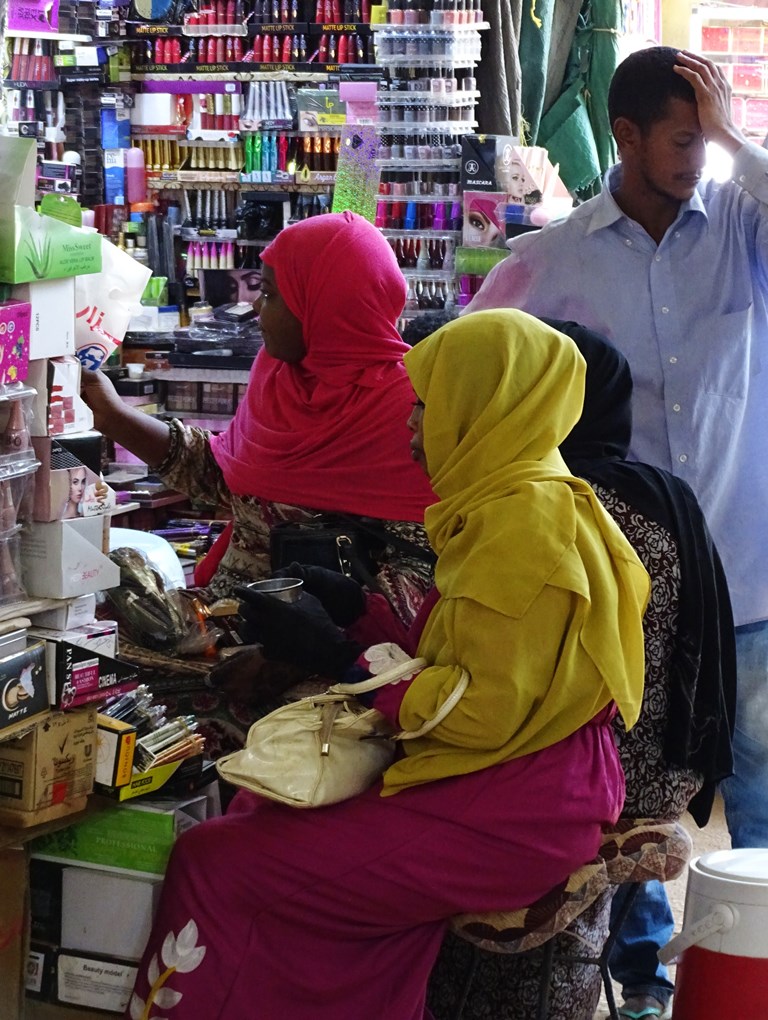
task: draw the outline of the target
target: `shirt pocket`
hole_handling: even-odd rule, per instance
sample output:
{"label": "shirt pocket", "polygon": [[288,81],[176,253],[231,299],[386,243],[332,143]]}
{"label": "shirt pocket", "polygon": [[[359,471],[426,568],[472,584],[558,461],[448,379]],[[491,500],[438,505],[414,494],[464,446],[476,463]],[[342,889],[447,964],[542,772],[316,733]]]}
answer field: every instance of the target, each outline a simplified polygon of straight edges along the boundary
{"label": "shirt pocket", "polygon": [[757,366],[752,362],[756,355],[752,350],[751,340],[754,314],[752,303],[744,308],[723,314],[717,313],[702,316],[694,321],[692,341],[694,349],[693,354],[699,364],[700,387],[702,392],[742,402],[748,393],[750,375],[755,373]]}

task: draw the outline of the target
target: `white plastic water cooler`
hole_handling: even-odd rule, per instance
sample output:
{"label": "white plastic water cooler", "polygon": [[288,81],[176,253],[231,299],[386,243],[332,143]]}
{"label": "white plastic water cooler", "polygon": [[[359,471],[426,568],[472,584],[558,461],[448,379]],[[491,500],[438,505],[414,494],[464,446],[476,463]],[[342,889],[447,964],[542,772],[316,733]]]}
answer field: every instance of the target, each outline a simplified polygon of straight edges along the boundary
{"label": "white plastic water cooler", "polygon": [[744,849],[711,852],[695,859],[690,863],[683,929],[659,954],[664,963],[679,957],[675,986],[673,1020],[768,1020],[768,849]]}

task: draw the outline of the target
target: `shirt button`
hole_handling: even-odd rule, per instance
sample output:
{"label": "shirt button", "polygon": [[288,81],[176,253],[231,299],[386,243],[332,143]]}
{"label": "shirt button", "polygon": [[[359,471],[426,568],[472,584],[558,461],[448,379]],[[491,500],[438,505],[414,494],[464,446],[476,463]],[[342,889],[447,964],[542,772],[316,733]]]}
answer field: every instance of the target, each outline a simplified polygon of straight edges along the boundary
{"label": "shirt button", "polygon": [[680,231],[676,231],[674,234],[674,236],[676,239],[680,237]]}
{"label": "shirt button", "polygon": [[663,306],[661,309],[661,310],[663,314],[667,314],[669,312],[669,308],[667,306]]}
{"label": "shirt button", "polygon": [[677,404],[674,404],[673,407],[673,411],[678,412],[681,410],[681,405]]}
{"label": "shirt button", "polygon": [[625,239],[625,243],[626,245],[631,247],[632,246],[632,242],[629,238]]}
{"label": "shirt button", "polygon": [[678,360],[679,359],[675,356],[671,356],[669,359],[670,364],[676,364]]}
{"label": "shirt button", "polygon": [[746,176],[744,175],[740,175],[739,180],[742,183],[746,181]]}
{"label": "shirt button", "polygon": [[655,262],[660,262],[661,260],[661,256],[657,254],[655,257]]}
{"label": "shirt button", "polygon": [[682,463],[686,463],[688,458],[686,454],[682,454],[679,457],[679,461]]}

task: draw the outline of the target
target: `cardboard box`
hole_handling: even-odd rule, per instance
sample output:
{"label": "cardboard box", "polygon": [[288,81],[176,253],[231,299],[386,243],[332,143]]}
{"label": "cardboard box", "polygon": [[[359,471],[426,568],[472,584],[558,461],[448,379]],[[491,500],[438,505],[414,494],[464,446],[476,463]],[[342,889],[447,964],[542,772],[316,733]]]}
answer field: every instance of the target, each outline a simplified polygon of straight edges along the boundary
{"label": "cardboard box", "polygon": [[97,729],[97,760],[95,781],[99,784],[116,789],[129,784],[131,780],[136,741],[136,728],[128,723],[99,713]]}
{"label": "cardboard box", "polygon": [[30,435],[41,437],[88,431],[93,428],[93,414],[80,395],[81,364],[77,357],[69,355],[64,357],[31,361],[27,378],[28,384],[36,389],[36,396],[32,403],[33,419],[30,425]]}
{"label": "cardboard box", "polygon": [[133,772],[128,783],[120,786],[99,785],[99,792],[118,801],[122,802],[162,792],[164,796],[170,795],[180,797],[199,787],[199,782],[203,769],[202,755],[195,756],[153,768],[143,772]]}
{"label": "cardboard box", "polygon": [[[158,879],[137,879],[118,872],[76,867],[65,867],[62,876],[62,899],[61,944],[69,949],[90,953],[97,953],[126,960],[139,960],[148,940],[162,882]],[[115,924],[113,912],[105,905],[119,905],[119,924]]]}
{"label": "cardboard box", "polygon": [[62,600],[59,605],[33,615],[33,621],[35,625],[56,630],[67,630],[87,625],[94,621],[96,604],[95,594],[87,594],[72,599]]}
{"label": "cardboard box", "polygon": [[[42,641],[33,641],[23,650],[0,658],[0,739],[4,741],[14,736],[31,724],[35,719],[48,713],[49,705],[45,664],[45,647]],[[6,795],[14,796],[17,786],[13,773],[4,773],[0,767],[0,804]],[[0,752],[5,748],[0,743]]]}
{"label": "cardboard box", "polygon": [[[56,708],[68,709],[103,700],[109,695],[123,692],[136,686],[138,668],[97,652],[86,645],[73,643],[68,639],[72,632],[59,632],[40,629],[33,632],[35,636],[45,641],[48,693],[51,705]],[[85,633],[76,636],[90,640]],[[100,636],[96,632],[95,642],[99,644]],[[110,623],[107,629],[116,627],[115,623]],[[99,625],[93,624],[94,634]]]}
{"label": "cardboard box", "polygon": [[19,383],[27,378],[30,355],[31,307],[28,302],[13,298],[9,300],[0,302],[0,385]]}
{"label": "cardboard box", "polygon": [[88,817],[64,830],[38,838],[31,843],[32,855],[37,858],[67,863],[78,862],[102,870],[114,871],[117,867],[135,877],[163,877],[169,854],[177,836],[205,819],[207,811],[206,796],[198,796],[180,801],[145,801],[120,805]]}
{"label": "cardboard box", "polygon": [[38,213],[34,210],[36,170],[36,144],[35,140],[0,135],[0,282],[19,283],[96,273],[101,270],[101,238],[99,234]]}
{"label": "cardboard box", "polygon": [[102,552],[105,517],[88,517],[48,523],[30,523],[21,534],[21,551],[23,575],[27,592],[31,597],[61,599],[74,597],[117,586],[120,582],[120,569]]}
{"label": "cardboard box", "polygon": [[66,713],[52,713],[40,722],[25,736],[0,744],[0,775],[3,779],[0,797],[0,823],[24,827],[82,810],[93,787],[96,756],[96,709],[83,709]]}
{"label": "cardboard box", "polygon": [[30,282],[13,286],[12,297],[29,302],[31,308],[29,359],[34,360],[75,354],[75,279],[71,278]]}
{"label": "cardboard box", "polygon": [[3,893],[0,897],[0,993],[0,1017],[9,1019],[23,1017],[24,999],[24,975],[26,963],[27,895],[28,891],[26,850],[22,847],[8,847],[0,850],[0,869]]}
{"label": "cardboard box", "polygon": [[76,953],[61,949],[57,954],[56,967],[56,997],[58,1002],[123,1014],[130,1000],[138,969],[135,965],[119,960]]}
{"label": "cardboard box", "polygon": [[43,522],[86,516],[96,516],[108,513],[116,506],[115,493],[100,477],[57,440],[46,437],[34,436],[32,442],[39,465],[35,481],[33,520]]}

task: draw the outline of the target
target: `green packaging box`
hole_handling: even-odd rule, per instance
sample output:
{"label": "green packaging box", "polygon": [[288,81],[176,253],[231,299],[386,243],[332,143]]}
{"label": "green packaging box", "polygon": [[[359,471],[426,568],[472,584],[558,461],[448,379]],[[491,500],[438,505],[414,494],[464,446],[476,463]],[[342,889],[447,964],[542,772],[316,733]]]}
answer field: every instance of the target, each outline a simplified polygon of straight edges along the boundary
{"label": "green packaging box", "polygon": [[113,869],[123,869],[141,877],[163,875],[172,846],[177,836],[205,818],[207,807],[205,795],[183,801],[149,802],[133,805],[126,804],[94,814],[67,828],[34,840],[29,846],[33,857],[67,863],[86,863],[92,866]]}
{"label": "green packaging box", "polygon": [[36,154],[35,140],[0,136],[0,282],[19,283],[92,274],[101,272],[101,235],[75,226],[52,217],[39,214],[34,210]]}

